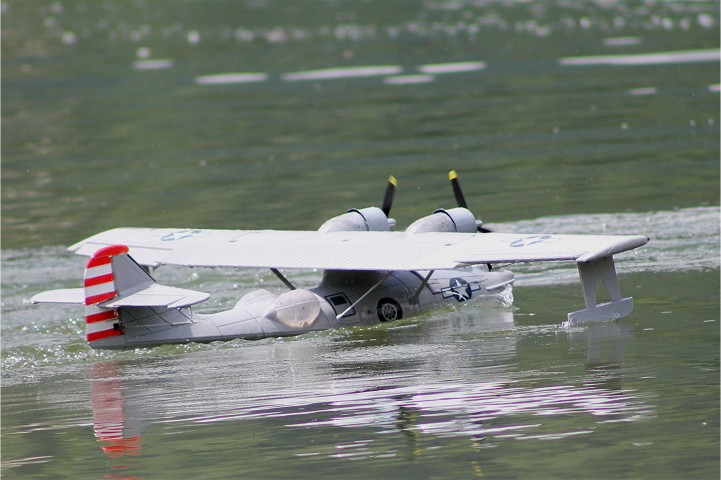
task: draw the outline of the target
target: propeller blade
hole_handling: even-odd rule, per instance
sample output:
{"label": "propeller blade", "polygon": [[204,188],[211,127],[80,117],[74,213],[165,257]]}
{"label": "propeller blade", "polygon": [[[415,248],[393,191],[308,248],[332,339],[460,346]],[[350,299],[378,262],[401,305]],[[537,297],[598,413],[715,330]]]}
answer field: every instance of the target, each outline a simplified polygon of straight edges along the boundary
{"label": "propeller blade", "polygon": [[[458,206],[464,208],[468,208],[465,198],[462,191],[458,180],[458,176],[455,170],[451,170],[449,173],[449,179],[451,182],[455,198]],[[492,233],[492,231],[481,226],[478,226],[477,230],[481,233]]]}
{"label": "propeller blade", "polygon": [[458,180],[456,171],[452,169],[449,173],[449,179],[452,185],[454,195],[458,206],[463,208],[467,208],[467,204],[466,202]]}
{"label": "propeller blade", "polygon": [[382,206],[382,210],[386,217],[389,215],[391,208],[396,187],[397,187],[397,182],[396,178],[391,174],[388,178],[388,184],[385,193]]}

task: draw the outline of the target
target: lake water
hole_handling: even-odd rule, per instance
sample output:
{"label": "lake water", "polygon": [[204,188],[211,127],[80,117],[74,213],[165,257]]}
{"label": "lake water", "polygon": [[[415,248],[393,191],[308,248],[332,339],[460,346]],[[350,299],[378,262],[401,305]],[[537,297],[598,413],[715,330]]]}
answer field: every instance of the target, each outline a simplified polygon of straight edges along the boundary
{"label": "lake water", "polygon": [[[719,478],[719,6],[717,1],[306,1],[2,1],[2,477],[10,478]],[[634,314],[617,322],[568,328],[561,322],[583,302],[574,265],[518,265],[511,308],[490,303],[433,313],[389,325],[329,331],[293,338],[163,347],[117,352],[92,351],[84,342],[82,312],[73,306],[30,306],[29,298],[46,289],[79,287],[84,261],[63,248],[93,233],[119,226],[311,229],[349,208],[380,204],[387,175],[400,180],[392,213],[401,229],[419,217],[455,203],[445,175],[456,168],[471,209],[495,231],[649,235],[649,245],[616,257],[622,292],[635,298]],[[279,292],[284,288],[269,272],[166,268],[156,272],[161,282],[213,292],[207,310],[224,308],[258,285]],[[314,286],[320,271],[288,273],[300,286]]]}

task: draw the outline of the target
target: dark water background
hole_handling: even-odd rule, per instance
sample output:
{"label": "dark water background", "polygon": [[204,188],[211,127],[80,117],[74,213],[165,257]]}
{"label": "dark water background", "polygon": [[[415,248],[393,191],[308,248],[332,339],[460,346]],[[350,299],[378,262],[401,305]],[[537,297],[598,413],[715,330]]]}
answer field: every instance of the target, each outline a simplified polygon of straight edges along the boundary
{"label": "dark water background", "polygon": [[[445,1],[36,1],[2,1],[2,477],[7,478],[339,478],[719,478],[719,5],[711,1]],[[392,214],[401,228],[438,207],[454,206],[445,173],[454,167],[459,173],[470,207],[496,231],[645,234],[653,239],[646,247],[617,257],[622,292],[635,298],[634,314],[616,323],[563,329],[561,321],[582,302],[575,267],[566,265],[518,266],[514,307],[483,305],[433,313],[391,326],[356,328],[284,339],[166,347],[122,352],[94,352],[83,341],[84,321],[75,307],[31,307],[29,297],[45,289],[78,287],[84,261],[62,248],[102,229],[120,226],[311,229],[348,208],[379,204],[387,175],[400,179]],[[214,292],[208,309],[230,307],[244,291],[260,287],[281,290],[271,273],[253,271],[168,269],[157,272],[164,283]],[[296,283],[313,286],[320,272],[293,273]]]}

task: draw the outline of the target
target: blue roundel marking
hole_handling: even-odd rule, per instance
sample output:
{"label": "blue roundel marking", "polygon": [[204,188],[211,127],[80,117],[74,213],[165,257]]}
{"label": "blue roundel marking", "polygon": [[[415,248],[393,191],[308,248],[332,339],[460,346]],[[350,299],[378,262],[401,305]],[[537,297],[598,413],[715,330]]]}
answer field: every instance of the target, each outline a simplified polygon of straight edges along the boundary
{"label": "blue roundel marking", "polygon": [[161,241],[173,241],[180,240],[186,238],[201,236],[204,233],[200,230],[181,230],[179,231],[172,231],[166,234],[161,237]]}
{"label": "blue roundel marking", "polygon": [[554,241],[552,235],[533,235],[531,236],[523,237],[515,240],[510,243],[510,247],[521,248],[529,246],[540,243],[548,243]]}
{"label": "blue roundel marking", "polygon": [[461,278],[452,278],[449,282],[449,293],[457,300],[461,302],[465,301],[471,298],[472,294],[472,289],[469,283],[465,279]]}

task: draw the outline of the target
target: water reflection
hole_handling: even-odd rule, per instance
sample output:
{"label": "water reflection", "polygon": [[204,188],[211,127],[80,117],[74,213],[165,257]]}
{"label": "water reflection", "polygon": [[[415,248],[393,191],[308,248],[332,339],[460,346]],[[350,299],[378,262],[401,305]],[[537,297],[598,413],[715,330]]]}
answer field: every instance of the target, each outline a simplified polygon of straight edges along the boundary
{"label": "water reflection", "polygon": [[[369,65],[334,67],[312,70],[285,73],[280,75],[280,79],[289,82],[352,79],[375,77],[384,77],[384,84],[397,85],[428,83],[435,79],[435,75],[446,74],[476,72],[486,68],[486,63],[473,61],[451,62],[421,65],[407,69],[399,65]],[[203,75],[195,78],[195,83],[199,85],[223,85],[266,82],[270,77],[269,73],[262,72],[232,72]],[[146,70],[168,68],[172,66],[172,62],[168,60],[142,60],[134,63],[134,69],[139,70]]]}
{"label": "water reflection", "polygon": [[139,60],[133,63],[133,69],[138,70],[157,70],[168,69],[174,66],[174,62],[169,59],[145,59],[143,60]]}
{"label": "water reflection", "polygon": [[640,54],[606,55],[579,57],[569,57],[560,59],[560,65],[625,65],[630,66],[670,64],[700,62],[718,62],[720,58],[720,54],[718,49],[709,49],[705,50],[680,51],[664,52],[659,52]]}
{"label": "water reflection", "polygon": [[145,426],[149,422],[140,411],[134,411],[127,405],[127,401],[123,391],[122,366],[121,362],[104,362],[93,365],[88,374],[91,390],[91,403],[93,415],[93,430],[101,449],[111,461],[110,466],[112,473],[104,478],[121,479],[139,478],[123,476],[118,470],[124,470],[135,465],[132,457],[139,455],[141,451],[141,434]]}
{"label": "water reflection", "polygon": [[622,370],[624,355],[624,344],[634,336],[630,328],[626,325],[613,322],[588,325],[583,331],[569,331],[570,340],[582,344],[585,336],[586,346],[586,376],[584,380],[584,385],[619,392],[623,390],[622,379]]}
{"label": "water reflection", "polygon": [[200,85],[217,85],[243,83],[251,83],[262,82],[268,79],[268,74],[252,72],[250,73],[233,73],[217,74],[200,76],[195,79],[195,82]]}
{"label": "water reflection", "polygon": [[[288,82],[354,79],[374,77],[384,77],[384,84],[397,85],[427,83],[434,81],[436,75],[478,72],[487,69],[486,63],[477,61],[461,61],[419,65],[415,67],[405,68],[399,65],[367,65],[335,67],[285,73],[280,75],[280,79]],[[639,54],[601,55],[593,56],[565,57],[558,60],[561,66],[595,66],[600,65],[631,66],[656,65],[701,62],[718,62],[720,51],[712,49],[699,50],[658,52]],[[194,78],[197,85],[224,85],[265,82],[270,78],[267,72],[231,72],[203,75]],[[134,62],[133,68],[137,70],[154,70],[170,68],[174,65],[172,60],[164,59],[151,60],[145,59]],[[607,46],[632,44],[637,39],[631,38],[607,39]]]}
{"label": "water reflection", "polygon": [[482,70],[486,68],[486,64],[483,62],[476,62],[470,61],[468,62],[461,62],[445,63],[421,65],[417,68],[421,73],[430,74],[442,74],[451,73],[472,72]]}
{"label": "water reflection", "polygon": [[379,65],[377,66],[365,66],[343,67],[332,68],[316,70],[293,72],[282,75],[282,78],[287,81],[329,80],[352,78],[361,78],[379,76],[399,75],[402,71],[402,67],[395,65]]}
{"label": "water reflection", "polygon": [[388,85],[406,85],[432,83],[436,78],[432,75],[398,75],[384,78],[383,82]]}
{"label": "water reflection", "polygon": [[[566,375],[559,384],[551,371],[518,369],[526,354],[518,340],[545,334],[515,326],[512,312],[504,309],[462,310],[444,318],[374,330],[352,330],[341,334],[212,351],[212,356],[187,355],[172,361],[139,365],[134,361],[114,361],[95,364],[89,371],[95,437],[114,470],[132,471],[141,451],[143,433],[153,424],[172,425],[175,442],[189,426],[224,428],[237,432],[243,422],[273,422],[275,435],[290,438],[314,432],[314,443],[290,450],[295,457],[366,458],[398,454],[413,458],[429,447],[428,437],[466,439],[470,448],[485,449],[510,441],[556,440],[579,435],[592,435],[602,423],[646,419],[654,410],[643,395],[622,386],[623,345],[632,335],[631,330],[616,324],[597,325],[565,331],[572,345],[586,349],[585,373],[576,381]],[[372,442],[396,434],[405,439],[405,444],[379,454]],[[352,430],[361,429],[365,436],[370,428],[374,437],[362,440]],[[223,383],[220,387],[218,370],[223,370]]]}

